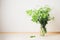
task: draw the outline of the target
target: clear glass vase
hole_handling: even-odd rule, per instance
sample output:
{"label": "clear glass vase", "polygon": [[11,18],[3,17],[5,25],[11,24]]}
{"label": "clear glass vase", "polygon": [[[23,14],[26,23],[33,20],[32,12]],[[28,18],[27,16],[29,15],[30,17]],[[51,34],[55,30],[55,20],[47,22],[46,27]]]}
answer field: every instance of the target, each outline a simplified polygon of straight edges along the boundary
{"label": "clear glass vase", "polygon": [[47,32],[46,28],[43,28],[41,25],[40,30],[40,34],[41,36],[45,36]]}

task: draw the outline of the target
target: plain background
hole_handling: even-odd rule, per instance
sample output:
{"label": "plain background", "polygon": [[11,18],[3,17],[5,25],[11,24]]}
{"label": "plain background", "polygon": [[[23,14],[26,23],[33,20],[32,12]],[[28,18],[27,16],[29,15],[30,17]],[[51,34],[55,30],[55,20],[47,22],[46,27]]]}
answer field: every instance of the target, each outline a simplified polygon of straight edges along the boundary
{"label": "plain background", "polygon": [[0,9],[1,7],[0,11],[1,9],[0,15],[1,13],[0,20],[0,24],[1,22],[0,27],[0,32],[39,32],[40,30],[40,24],[37,24],[31,21],[31,17],[26,14],[26,10],[29,9],[36,9],[40,7],[45,5],[49,5],[51,8],[52,9],[50,13],[52,17],[53,15],[55,17],[54,21],[49,21],[46,27],[49,33],[50,32],[60,32],[60,0],[1,0],[0,2],[1,4]]}

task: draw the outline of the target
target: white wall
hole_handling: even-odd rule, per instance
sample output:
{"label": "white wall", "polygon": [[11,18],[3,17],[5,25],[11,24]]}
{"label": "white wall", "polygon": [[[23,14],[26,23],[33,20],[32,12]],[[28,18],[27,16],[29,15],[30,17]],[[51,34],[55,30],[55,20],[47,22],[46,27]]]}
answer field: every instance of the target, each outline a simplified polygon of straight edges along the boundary
{"label": "white wall", "polygon": [[39,24],[33,23],[30,19],[32,18],[28,16],[27,16],[25,11],[28,9],[32,9],[42,7],[40,6],[49,5],[52,9],[51,14],[55,16],[55,20],[54,21],[50,21],[48,25],[47,23],[47,27],[46,25],[48,31],[60,31],[60,4],[59,6],[60,0],[1,0],[1,28],[0,32],[39,32],[40,26]]}
{"label": "white wall", "polygon": [[[1,18],[1,0],[0,1],[0,18]],[[1,20],[1,19],[0,19],[0,20]]]}

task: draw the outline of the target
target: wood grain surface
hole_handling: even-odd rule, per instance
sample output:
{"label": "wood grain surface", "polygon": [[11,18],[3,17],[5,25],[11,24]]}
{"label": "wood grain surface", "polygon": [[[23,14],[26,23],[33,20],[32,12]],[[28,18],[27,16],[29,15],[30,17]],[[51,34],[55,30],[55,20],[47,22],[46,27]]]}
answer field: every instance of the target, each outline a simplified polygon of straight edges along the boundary
{"label": "wood grain surface", "polygon": [[[38,32],[0,32],[0,34],[41,34]],[[60,32],[47,32],[47,34],[60,34]]]}

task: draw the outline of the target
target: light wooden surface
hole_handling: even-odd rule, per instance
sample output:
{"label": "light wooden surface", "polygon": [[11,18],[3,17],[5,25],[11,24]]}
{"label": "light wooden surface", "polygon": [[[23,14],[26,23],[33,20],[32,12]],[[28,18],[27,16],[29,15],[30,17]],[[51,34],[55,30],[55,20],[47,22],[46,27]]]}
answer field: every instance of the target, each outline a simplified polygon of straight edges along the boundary
{"label": "light wooden surface", "polygon": [[[0,32],[0,34],[41,34],[38,32]],[[47,32],[47,34],[60,34],[60,32]]]}

